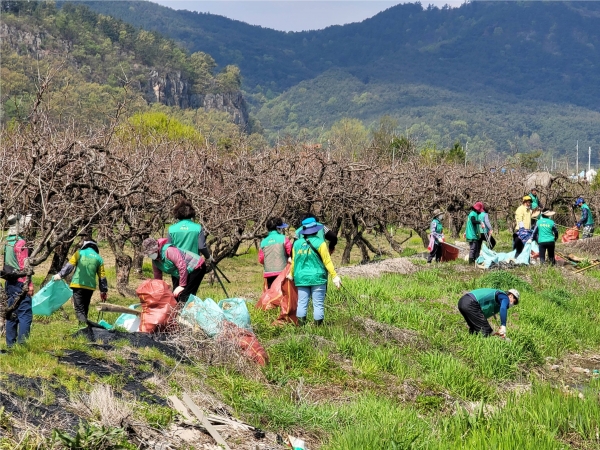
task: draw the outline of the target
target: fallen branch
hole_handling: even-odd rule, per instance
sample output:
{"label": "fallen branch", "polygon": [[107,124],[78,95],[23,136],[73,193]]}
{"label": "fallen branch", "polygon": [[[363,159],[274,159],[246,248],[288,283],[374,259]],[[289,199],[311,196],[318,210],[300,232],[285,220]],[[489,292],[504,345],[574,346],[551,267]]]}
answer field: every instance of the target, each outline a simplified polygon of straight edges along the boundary
{"label": "fallen branch", "polygon": [[124,306],[107,303],[101,303],[96,306],[96,310],[98,311],[113,312],[117,313],[130,314],[138,316],[142,314],[142,312],[138,310],[128,308]]}

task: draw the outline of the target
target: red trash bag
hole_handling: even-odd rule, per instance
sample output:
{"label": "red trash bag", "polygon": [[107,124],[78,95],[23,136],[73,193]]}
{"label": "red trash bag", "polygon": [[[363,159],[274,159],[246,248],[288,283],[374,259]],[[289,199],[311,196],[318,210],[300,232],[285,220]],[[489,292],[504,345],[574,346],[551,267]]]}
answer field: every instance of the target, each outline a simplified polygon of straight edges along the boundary
{"label": "red trash bag", "polygon": [[565,243],[573,241],[578,240],[579,231],[577,227],[573,227],[566,230],[561,239],[563,244],[564,243]]}
{"label": "red trash bag", "polygon": [[144,281],[137,289],[136,292],[141,302],[142,310],[139,331],[144,332],[151,333],[163,330],[170,322],[171,318],[176,315],[177,308],[177,304],[168,284],[161,280],[152,279]]}
{"label": "red trash bag", "polygon": [[442,248],[442,252],[441,261],[444,262],[449,261],[453,261],[457,259],[459,255],[460,249],[444,242],[441,244]]}
{"label": "red trash bag", "polygon": [[258,340],[255,334],[238,326],[231,322],[227,321],[223,321],[222,329],[217,338],[217,342],[228,342],[233,343],[239,347],[244,355],[264,367],[268,361],[268,356],[264,348]]}
{"label": "red trash bag", "polygon": [[279,317],[272,323],[275,325],[281,325],[287,323],[298,324],[296,313],[298,304],[298,293],[294,282],[286,278],[290,271],[291,265],[287,264],[284,270],[276,278],[269,289],[265,289],[255,306],[260,309],[267,310],[280,306],[281,309]]}

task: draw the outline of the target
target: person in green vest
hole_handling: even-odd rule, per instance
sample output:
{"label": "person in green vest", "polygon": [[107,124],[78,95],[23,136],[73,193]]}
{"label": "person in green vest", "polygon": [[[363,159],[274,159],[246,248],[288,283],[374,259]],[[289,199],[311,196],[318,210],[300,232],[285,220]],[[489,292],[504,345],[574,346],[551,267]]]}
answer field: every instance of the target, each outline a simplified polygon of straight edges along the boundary
{"label": "person in green vest", "polygon": [[430,251],[430,253],[426,263],[431,263],[434,258],[436,262],[440,261],[442,254],[442,244],[445,240],[443,232],[443,228],[442,221],[444,217],[444,213],[439,209],[435,209],[433,213],[433,217],[430,224],[430,240],[428,248]]}
{"label": "person in green vest", "polygon": [[483,210],[478,216],[478,221],[479,219],[481,229],[480,230],[482,238],[482,242],[485,241],[487,242],[490,249],[494,248],[496,244],[496,239],[492,236],[493,232],[491,223],[489,219],[488,209],[484,204]]}
{"label": "person in green vest", "polygon": [[537,221],[537,217],[539,217],[540,212],[543,207],[540,203],[539,199],[539,195],[537,190],[534,186],[528,195],[531,199],[531,209],[532,213],[531,224],[531,229],[534,229]]}
{"label": "person in green vest", "polygon": [[484,207],[482,202],[476,202],[471,208],[471,210],[467,218],[465,236],[470,248],[469,253],[469,264],[474,264],[479,256],[481,249],[482,238],[481,235],[481,226],[479,216],[483,211]]}
{"label": "person in green vest", "polygon": [[300,232],[306,224],[311,224],[315,221],[318,225],[322,225],[324,227],[318,232],[318,236],[327,241],[330,254],[333,254],[338,241],[336,233],[330,229],[325,225],[319,222],[319,221],[315,214],[310,213],[306,213],[301,217],[301,221],[299,227],[295,230],[295,234],[294,239],[298,239],[302,236]]}
{"label": "person in green vest", "polygon": [[488,288],[474,290],[463,295],[458,302],[458,309],[464,318],[469,328],[469,334],[480,333],[485,337],[493,334],[493,330],[487,319],[497,314],[500,314],[500,321],[501,325],[497,333],[501,337],[506,337],[507,312],[509,308],[519,303],[520,295],[516,289],[511,289],[505,292],[501,290]]}
{"label": "person in green vest", "polygon": [[179,304],[183,304],[187,301],[190,295],[195,295],[207,270],[207,266],[203,257],[187,250],[181,249],[173,245],[168,243],[166,238],[155,239],[153,238],[146,238],[142,244],[142,253],[147,256],[152,260],[154,279],[163,279],[163,273],[171,276],[173,281],[173,294]]}
{"label": "person in green vest", "polygon": [[593,237],[594,229],[594,221],[591,210],[581,195],[576,200],[574,207],[581,207],[581,218],[576,224],[576,226],[579,230],[583,225],[582,239]]}
{"label": "person in green vest", "polygon": [[206,232],[204,227],[200,224],[192,220],[196,217],[196,212],[191,202],[187,199],[183,199],[174,207],[173,214],[178,221],[168,228],[167,243],[171,244],[180,249],[186,250],[196,254],[201,255],[210,263],[214,262],[210,253],[206,245]]}
{"label": "person in green vest", "polygon": [[[13,271],[22,271],[25,267],[25,261],[28,256],[28,251],[25,240],[19,233],[29,221],[32,216],[10,215],[7,220],[9,228],[4,247],[4,259],[3,276],[6,280],[4,288],[7,296],[7,306],[12,307],[17,302],[17,306],[7,319],[5,327],[6,335],[6,343],[9,348],[18,343],[24,343],[30,333],[33,318],[32,307],[32,298],[34,287],[32,281],[27,284],[27,277],[14,277],[9,274]],[[26,294],[21,298],[22,293]]]}
{"label": "person in green vest", "polygon": [[554,222],[551,218],[556,213],[553,211],[547,210],[542,213],[542,218],[537,222],[533,232],[532,239],[538,243],[539,247],[539,257],[541,265],[545,263],[545,254],[548,253],[548,258],[551,265],[555,265],[555,243],[559,235],[557,228]]}
{"label": "person in green vest", "polygon": [[264,265],[264,271],[265,289],[270,288],[272,283],[285,268],[289,260],[291,263],[292,243],[282,232],[289,226],[280,218],[271,218],[267,220],[266,226],[269,233],[261,242],[258,256],[260,264]]}
{"label": "person in green vest", "polygon": [[96,279],[97,277],[100,290],[100,295],[102,302],[106,301],[107,297],[108,287],[103,260],[99,253],[99,249],[96,242],[90,239],[84,241],[80,250],[76,251],[69,260],[62,268],[60,272],[53,276],[55,282],[69,275],[74,269],[74,274],[70,283],[70,287],[73,291],[73,303],[76,316],[81,325],[87,325],[89,309],[92,295],[97,286]]}
{"label": "person in green vest", "polygon": [[316,326],[322,325],[324,318],[324,304],[327,285],[327,277],[329,273],[334,284],[338,290],[341,286],[341,280],[334,268],[326,241],[318,234],[324,227],[312,218],[312,222],[304,223],[302,228],[299,232],[300,238],[294,242],[292,253],[292,262],[288,279],[293,280],[298,290],[298,301],[297,316],[300,325],[305,325],[309,301],[312,296],[313,306],[313,316]]}

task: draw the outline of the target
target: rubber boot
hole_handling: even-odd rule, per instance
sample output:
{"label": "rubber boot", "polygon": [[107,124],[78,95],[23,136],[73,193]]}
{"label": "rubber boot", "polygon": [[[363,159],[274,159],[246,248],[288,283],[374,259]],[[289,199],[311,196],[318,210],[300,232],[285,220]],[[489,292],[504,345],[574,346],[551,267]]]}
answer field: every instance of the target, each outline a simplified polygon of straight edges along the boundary
{"label": "rubber boot", "polygon": [[298,324],[299,326],[303,326],[306,325],[306,317],[298,317]]}
{"label": "rubber boot", "polygon": [[323,319],[318,319],[320,320],[315,320],[314,322],[315,326],[322,326],[323,324]]}
{"label": "rubber boot", "polygon": [[474,264],[475,264],[475,259],[471,258],[469,258],[469,265]]}

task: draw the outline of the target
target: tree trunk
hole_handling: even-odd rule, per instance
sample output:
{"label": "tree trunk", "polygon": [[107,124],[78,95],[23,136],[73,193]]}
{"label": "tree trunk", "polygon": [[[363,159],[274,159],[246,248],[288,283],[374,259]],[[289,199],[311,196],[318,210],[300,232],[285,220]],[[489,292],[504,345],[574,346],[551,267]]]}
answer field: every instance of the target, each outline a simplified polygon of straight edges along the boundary
{"label": "tree trunk", "polygon": [[392,248],[392,249],[398,253],[401,253],[403,250],[401,246],[392,236],[384,223],[380,221],[379,224],[379,230],[386,238],[386,239]]}
{"label": "tree trunk", "polygon": [[62,268],[67,260],[69,256],[69,252],[71,248],[71,241],[75,236],[78,230],[76,229],[66,237],[67,242],[62,243],[54,249],[54,252],[52,260],[51,265],[42,283],[42,286],[46,284],[54,274],[58,273]]}
{"label": "tree trunk", "polygon": [[345,226],[343,232],[346,242],[346,243],[342,256],[341,265],[349,264],[352,247],[354,246],[354,242],[352,238],[352,231],[347,229]]}
{"label": "tree trunk", "polygon": [[133,273],[135,277],[139,279],[143,279],[143,265],[144,255],[141,251],[141,247],[144,237],[142,236],[134,236],[129,240],[132,244],[133,249],[134,253],[132,264]]}
{"label": "tree trunk", "polygon": [[134,290],[129,287],[129,278],[132,265],[132,258],[124,252],[125,239],[115,239],[107,235],[107,239],[115,257],[116,269],[116,278],[117,290],[122,296],[129,297],[135,297],[136,295]]}

